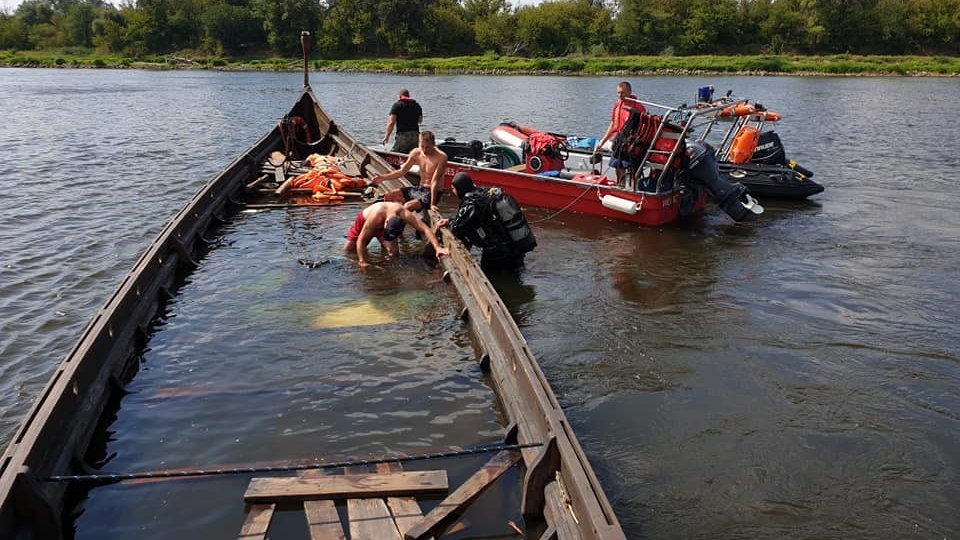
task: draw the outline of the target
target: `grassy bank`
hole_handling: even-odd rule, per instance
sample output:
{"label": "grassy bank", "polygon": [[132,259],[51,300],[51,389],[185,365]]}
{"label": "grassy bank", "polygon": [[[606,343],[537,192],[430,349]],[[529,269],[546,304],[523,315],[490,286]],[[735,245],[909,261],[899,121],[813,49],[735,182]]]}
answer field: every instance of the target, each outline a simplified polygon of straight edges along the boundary
{"label": "grassy bank", "polygon": [[[467,57],[406,59],[311,60],[311,69],[321,71],[416,73],[561,74],[578,75],[643,74],[742,74],[905,76],[960,76],[960,58],[939,56],[864,56],[843,54],[826,56],[773,55],[765,56],[655,56],[526,58],[491,55]],[[0,65],[10,67],[136,68],[143,69],[197,69],[251,71],[284,71],[301,69],[301,60],[290,58],[243,59],[219,58],[187,53],[141,58],[131,58],[115,55],[99,55],[88,51],[66,50],[62,51],[0,51]]]}

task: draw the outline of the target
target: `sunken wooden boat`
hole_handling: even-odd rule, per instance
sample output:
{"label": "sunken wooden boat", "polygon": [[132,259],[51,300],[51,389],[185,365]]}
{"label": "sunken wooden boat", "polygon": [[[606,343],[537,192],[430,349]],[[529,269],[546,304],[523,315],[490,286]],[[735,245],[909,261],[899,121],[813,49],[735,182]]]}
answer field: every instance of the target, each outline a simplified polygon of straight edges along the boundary
{"label": "sunken wooden boat", "polygon": [[[108,466],[100,471],[89,462],[134,382],[144,376],[139,360],[152,339],[152,329],[187,277],[198,274],[221,247],[208,239],[221,227],[234,225],[249,208],[331,203],[276,194],[298,174],[296,168],[307,155],[320,155],[352,164],[365,179],[392,170],[387,162],[361,145],[325,113],[310,87],[305,61],[304,88],[287,116],[221,173],[204,185],[164,228],[85,329],[77,343],[56,370],[0,460],[0,538],[54,539],[73,536],[71,506],[100,489],[89,486],[129,482],[206,482],[211,473],[241,473],[246,489],[218,494],[242,510],[242,518],[227,525],[241,538],[266,538],[281,509],[306,515],[310,538],[384,538],[440,538],[479,494],[504,474],[517,478],[519,524],[510,522],[519,535],[538,538],[624,538],[624,534],[602,488],[545,377],[501,299],[469,253],[446,231],[442,237],[452,256],[443,258],[443,286],[454,289],[461,305],[456,315],[471,336],[471,347],[499,401],[504,440],[490,448],[471,448],[470,452],[488,452],[483,465],[458,484],[449,484],[446,469],[432,465],[426,470],[402,470],[405,460],[401,457],[318,463],[314,461],[229,468],[212,462],[183,468],[117,474]],[[282,161],[270,161],[280,152]]]}

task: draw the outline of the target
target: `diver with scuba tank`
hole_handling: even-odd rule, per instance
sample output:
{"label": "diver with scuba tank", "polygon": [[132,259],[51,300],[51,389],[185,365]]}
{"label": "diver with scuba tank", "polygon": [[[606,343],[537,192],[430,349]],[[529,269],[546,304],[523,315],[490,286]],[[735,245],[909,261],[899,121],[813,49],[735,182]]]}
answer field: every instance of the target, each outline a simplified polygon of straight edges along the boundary
{"label": "diver with scuba tank", "polygon": [[438,220],[438,227],[448,226],[450,230],[468,249],[473,246],[481,248],[481,266],[486,270],[515,270],[520,268],[523,264],[526,253],[534,249],[537,244],[535,237],[519,206],[511,196],[499,188],[484,188],[475,186],[471,177],[466,172],[460,172],[452,179],[453,189],[459,200],[459,208],[454,218]]}

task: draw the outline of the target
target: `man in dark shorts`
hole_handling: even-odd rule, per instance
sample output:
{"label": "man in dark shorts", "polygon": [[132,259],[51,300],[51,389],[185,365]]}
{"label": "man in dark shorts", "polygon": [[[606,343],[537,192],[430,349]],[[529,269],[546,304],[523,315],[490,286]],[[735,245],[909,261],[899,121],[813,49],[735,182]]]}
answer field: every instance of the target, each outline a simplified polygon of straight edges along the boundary
{"label": "man in dark shorts", "polygon": [[408,153],[418,146],[419,126],[422,122],[422,108],[415,100],[411,98],[407,89],[401,89],[398,96],[398,100],[392,106],[388,116],[385,134],[382,140],[382,144],[387,144],[394,127],[396,128],[396,135],[394,144],[390,151],[401,153]]}
{"label": "man in dark shorts", "polygon": [[447,166],[448,158],[446,154],[436,147],[434,134],[430,131],[423,131],[419,137],[419,146],[411,152],[401,168],[386,174],[374,176],[371,181],[377,186],[383,180],[400,178],[409,172],[415,164],[419,168],[420,180],[420,186],[404,188],[403,193],[406,208],[411,211],[416,212],[421,210],[425,211],[438,204],[442,195],[443,181]]}

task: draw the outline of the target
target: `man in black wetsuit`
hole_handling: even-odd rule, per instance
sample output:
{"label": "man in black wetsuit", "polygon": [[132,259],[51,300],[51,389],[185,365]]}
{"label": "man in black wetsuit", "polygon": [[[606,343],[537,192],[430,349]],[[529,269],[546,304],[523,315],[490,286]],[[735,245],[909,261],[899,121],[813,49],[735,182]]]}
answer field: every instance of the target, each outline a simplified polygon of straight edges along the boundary
{"label": "man in black wetsuit", "polygon": [[449,226],[451,232],[469,248],[475,246],[482,248],[481,265],[485,270],[514,271],[523,266],[525,254],[536,246],[536,240],[522,212],[514,199],[498,188],[477,188],[468,173],[460,172],[452,179],[453,190],[459,200],[458,214],[450,219],[442,219],[436,223],[438,227]]}
{"label": "man in black wetsuit", "polygon": [[392,131],[396,128],[396,135],[394,144],[390,151],[401,153],[408,153],[419,145],[419,126],[422,121],[422,108],[416,101],[410,97],[409,90],[401,89],[398,96],[398,100],[392,106],[388,116],[385,134],[382,140],[383,145],[388,143]]}

